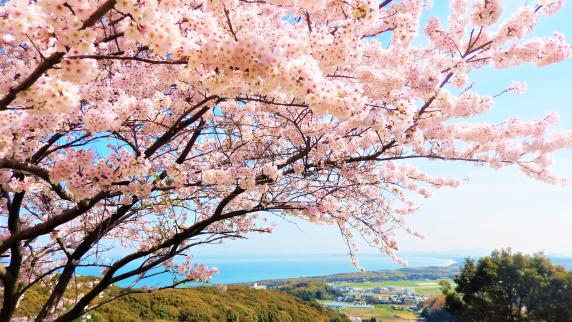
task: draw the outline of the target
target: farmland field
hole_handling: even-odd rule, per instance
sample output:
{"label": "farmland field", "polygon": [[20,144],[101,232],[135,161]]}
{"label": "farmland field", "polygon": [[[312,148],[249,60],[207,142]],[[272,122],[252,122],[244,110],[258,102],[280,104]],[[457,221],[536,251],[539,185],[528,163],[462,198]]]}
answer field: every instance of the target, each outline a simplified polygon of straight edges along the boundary
{"label": "farmland field", "polygon": [[412,312],[406,310],[405,306],[401,306],[386,304],[381,304],[371,308],[344,308],[339,311],[345,314],[349,317],[357,317],[365,319],[375,317],[377,320],[386,322],[402,322],[408,320],[416,319],[418,315]]}
{"label": "farmland field", "polygon": [[[393,281],[365,282],[343,283],[336,283],[335,286],[342,286],[351,287],[359,289],[370,289],[380,287],[380,288],[387,287],[391,287],[410,288],[415,289],[416,295],[423,295],[430,296],[439,294],[440,292],[439,280],[395,280]],[[448,280],[449,282],[453,284],[453,280]]]}

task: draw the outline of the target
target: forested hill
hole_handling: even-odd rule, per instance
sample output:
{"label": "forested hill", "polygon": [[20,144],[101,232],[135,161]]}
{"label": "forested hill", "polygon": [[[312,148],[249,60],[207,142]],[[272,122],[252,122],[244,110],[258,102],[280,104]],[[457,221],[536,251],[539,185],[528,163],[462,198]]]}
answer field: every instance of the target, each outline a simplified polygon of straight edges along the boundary
{"label": "forested hill", "polygon": [[[151,293],[133,294],[118,299],[99,308],[85,317],[83,321],[101,322],[108,321],[118,322],[137,321],[191,321],[195,322],[226,321],[256,322],[291,321],[302,321],[345,322],[350,320],[333,310],[327,309],[315,302],[305,302],[287,293],[275,290],[263,290],[253,289],[246,286],[228,286],[226,287],[202,287],[164,290]],[[36,309],[31,307],[31,301],[24,300],[20,307],[21,317],[24,312],[28,315]]]}
{"label": "forested hill", "polygon": [[343,273],[329,275],[295,278],[263,280],[257,282],[271,286],[279,285],[290,282],[311,281],[320,281],[329,283],[334,282],[352,282],[394,280],[401,280],[448,279],[452,278],[459,273],[459,267],[462,263],[457,263],[447,266],[434,266],[403,268],[361,272]]}

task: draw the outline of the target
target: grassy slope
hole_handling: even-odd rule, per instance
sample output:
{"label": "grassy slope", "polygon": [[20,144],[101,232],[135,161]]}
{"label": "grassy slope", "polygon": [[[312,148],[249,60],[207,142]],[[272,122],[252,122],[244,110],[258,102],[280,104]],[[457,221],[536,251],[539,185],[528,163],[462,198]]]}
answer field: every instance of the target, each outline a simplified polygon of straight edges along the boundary
{"label": "grassy slope", "polygon": [[[333,310],[327,309],[314,302],[305,302],[283,292],[271,290],[257,290],[242,286],[229,286],[225,289],[218,287],[200,287],[196,288],[164,290],[159,292],[129,295],[98,308],[95,312],[91,312],[88,321],[98,322],[109,321],[195,321],[199,322],[220,321],[262,322],[281,321],[306,321],[310,322],[319,321],[348,321],[346,318]],[[35,294],[22,302],[19,311],[23,316],[33,316],[37,308],[32,307],[40,294]]]}

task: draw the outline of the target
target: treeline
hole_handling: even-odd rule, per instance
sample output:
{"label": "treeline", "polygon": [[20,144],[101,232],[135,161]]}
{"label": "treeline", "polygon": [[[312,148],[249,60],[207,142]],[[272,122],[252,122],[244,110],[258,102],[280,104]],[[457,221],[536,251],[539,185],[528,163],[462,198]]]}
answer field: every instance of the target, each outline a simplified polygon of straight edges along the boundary
{"label": "treeline", "polygon": [[403,280],[448,279],[452,278],[459,273],[459,267],[454,265],[449,266],[435,266],[408,268],[404,268],[393,270],[383,270],[334,274],[330,275],[311,277],[287,279],[275,280],[264,280],[259,282],[260,284],[279,285],[291,282],[314,281],[321,281],[329,283],[336,282],[363,282],[368,281],[372,282],[390,280]]}
{"label": "treeline", "polygon": [[477,261],[467,258],[459,273],[454,279],[455,287],[444,281],[441,284],[443,295],[429,301],[422,315],[430,322],[456,321],[458,322],[473,321],[485,322],[522,321],[572,322],[572,272],[559,265],[555,265],[541,253],[530,256],[519,253],[513,253],[509,250],[499,250]]}
{"label": "treeline", "polygon": [[294,280],[289,280],[280,283],[272,284],[268,284],[269,287],[278,289],[286,292],[305,301],[320,300],[335,300],[339,296],[344,295],[333,288],[325,283],[325,282],[313,280],[302,280],[298,281]]}
{"label": "treeline", "polygon": [[[348,318],[333,310],[326,308],[315,302],[306,302],[282,291],[272,290],[258,290],[243,286],[219,286],[215,287],[200,287],[164,290],[150,293],[133,294],[122,297],[98,308],[83,317],[82,321],[99,322],[159,321],[218,322],[268,322],[297,321],[348,322]],[[19,316],[27,316],[31,318],[39,311],[37,296],[43,296],[42,292],[34,292],[33,298],[25,298],[19,308]],[[121,292],[121,288],[116,288],[115,292]]]}

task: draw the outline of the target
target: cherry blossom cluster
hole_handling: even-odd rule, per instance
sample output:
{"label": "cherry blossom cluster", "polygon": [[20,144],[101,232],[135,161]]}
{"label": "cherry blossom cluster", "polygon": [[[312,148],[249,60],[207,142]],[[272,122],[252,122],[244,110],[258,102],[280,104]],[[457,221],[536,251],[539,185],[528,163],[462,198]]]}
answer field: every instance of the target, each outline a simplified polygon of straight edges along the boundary
{"label": "cherry blossom cluster", "polygon": [[[189,0],[55,0],[29,1],[11,0],[0,5],[0,252],[3,257],[0,279],[7,290],[41,282],[53,289],[38,315],[38,320],[71,321],[101,300],[99,294],[112,284],[135,278],[137,284],[158,273],[174,272],[179,281],[208,281],[215,270],[189,260],[195,247],[244,237],[251,233],[271,233],[278,217],[291,217],[338,227],[355,265],[359,267],[357,240],[363,240],[400,263],[397,231],[423,236],[407,225],[407,217],[418,210],[414,196],[430,197],[434,189],[459,186],[457,178],[436,177],[413,160],[422,159],[437,162],[465,162],[497,168],[514,166],[530,177],[552,183],[562,182],[550,169],[552,152],[572,147],[572,131],[554,131],[559,119],[553,112],[533,122],[515,117],[497,124],[478,123],[471,119],[494,108],[496,94],[521,94],[527,89],[523,79],[500,85],[495,93],[480,93],[471,88],[473,72],[484,67],[507,68],[528,64],[540,67],[565,61],[572,51],[563,34],[535,37],[535,26],[563,6],[560,0],[530,1],[508,14],[499,0],[449,1],[449,15],[424,19],[431,1],[310,0]],[[74,274],[83,265],[101,268],[101,280],[70,307],[58,305]],[[9,320],[21,293],[7,291],[0,318]],[[126,251],[118,257],[111,250],[118,247]]]}

